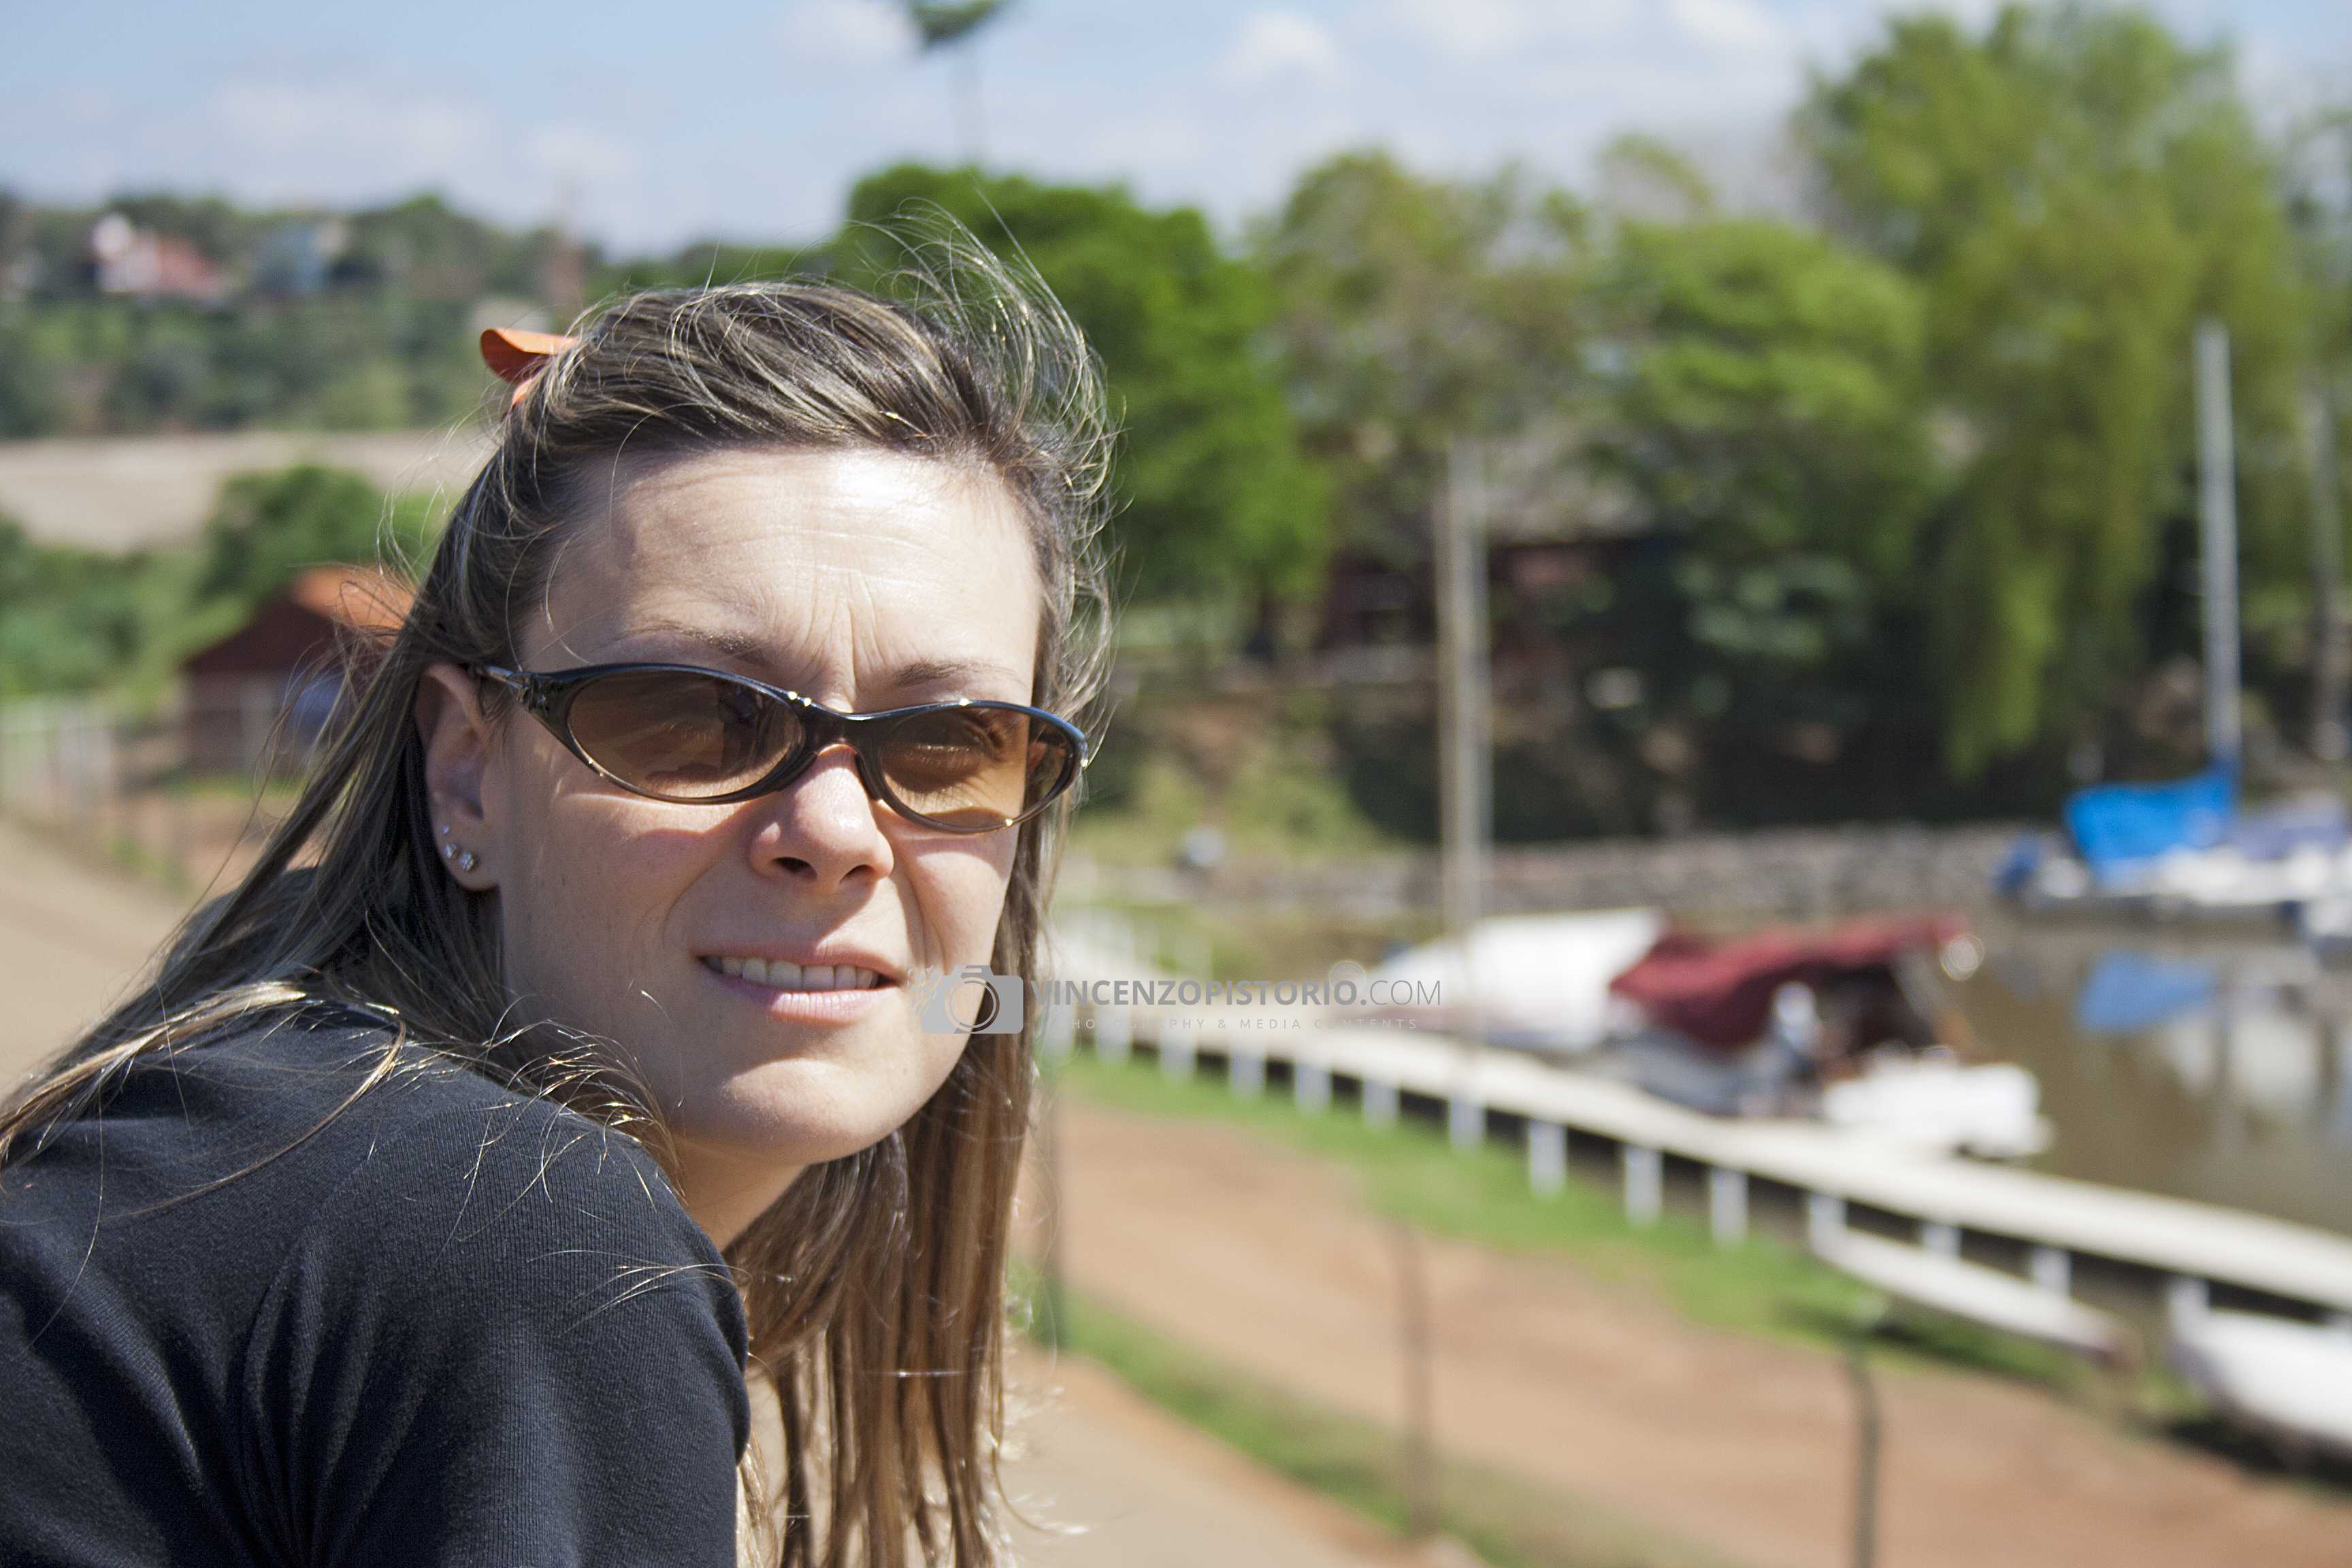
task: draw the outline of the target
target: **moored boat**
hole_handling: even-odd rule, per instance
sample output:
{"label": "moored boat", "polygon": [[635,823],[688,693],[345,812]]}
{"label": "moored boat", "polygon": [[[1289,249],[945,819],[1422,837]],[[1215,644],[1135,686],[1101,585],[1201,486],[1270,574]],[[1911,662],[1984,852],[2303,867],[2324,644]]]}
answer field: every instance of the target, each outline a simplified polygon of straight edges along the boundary
{"label": "moored boat", "polygon": [[2033,1075],[2014,1064],[1972,1062],[1968,1027],[1943,988],[1944,978],[1972,973],[1982,950],[1961,920],[1945,916],[1852,921],[1824,930],[1780,927],[1721,941],[1675,931],[1654,910],[1615,910],[1486,921],[1475,932],[1465,955],[1454,942],[1434,942],[1391,958],[1371,979],[1412,982],[1401,994],[1428,1001],[1381,1008],[1427,1026],[1538,1054],[1622,1079],[1674,1103],[1720,1116],[1809,1118],[1919,1148],[2012,1159],[2046,1147],[2049,1135]]}

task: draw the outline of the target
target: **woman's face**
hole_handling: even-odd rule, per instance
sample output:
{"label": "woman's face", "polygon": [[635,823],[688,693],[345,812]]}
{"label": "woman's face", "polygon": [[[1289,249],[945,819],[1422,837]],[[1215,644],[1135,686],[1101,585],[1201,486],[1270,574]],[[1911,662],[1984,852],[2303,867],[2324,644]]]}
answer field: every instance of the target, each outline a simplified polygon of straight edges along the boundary
{"label": "woman's face", "polygon": [[[863,1150],[905,1122],[945,1079],[965,1043],[961,1034],[925,1032],[911,977],[990,959],[1019,830],[953,835],[912,823],[867,795],[847,748],[827,750],[786,791],[738,804],[679,805],[644,798],[602,780],[520,712],[485,725],[469,679],[437,667],[420,703],[438,821],[479,863],[459,879],[497,892],[508,983],[527,1012],[610,1038],[658,1098],[677,1141],[687,1204],[723,1244],[808,1164]],[[1028,702],[1043,602],[1018,503],[992,473],[877,451],[800,452],[755,447],[621,465],[583,508],[558,552],[542,610],[520,638],[521,667],[537,672],[626,659],[683,662],[742,673],[848,712],[964,697]],[[873,972],[879,986],[828,990],[725,974],[721,961],[748,958]]]}

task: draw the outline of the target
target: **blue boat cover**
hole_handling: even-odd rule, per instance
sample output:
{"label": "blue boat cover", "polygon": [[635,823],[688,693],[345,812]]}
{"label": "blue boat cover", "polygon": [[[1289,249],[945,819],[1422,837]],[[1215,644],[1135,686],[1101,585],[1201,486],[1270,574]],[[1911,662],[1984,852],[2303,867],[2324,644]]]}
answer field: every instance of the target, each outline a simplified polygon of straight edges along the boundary
{"label": "blue boat cover", "polygon": [[2232,767],[2218,765],[2186,778],[2159,784],[2122,784],[2100,785],[2077,792],[2066,801],[2063,816],[2077,850],[2095,875],[2102,879],[2179,848],[2205,849],[2222,842],[2236,817],[2237,780]]}

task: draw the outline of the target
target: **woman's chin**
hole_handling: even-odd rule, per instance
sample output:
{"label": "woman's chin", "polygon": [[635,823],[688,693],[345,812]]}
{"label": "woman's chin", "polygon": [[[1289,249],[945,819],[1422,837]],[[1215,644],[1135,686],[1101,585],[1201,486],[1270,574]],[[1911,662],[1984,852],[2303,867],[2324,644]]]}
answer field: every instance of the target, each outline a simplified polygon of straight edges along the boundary
{"label": "woman's chin", "polygon": [[907,1070],[890,1071],[873,1059],[841,1061],[826,1052],[767,1060],[733,1075],[714,1092],[673,1111],[673,1124],[679,1136],[698,1145],[721,1145],[740,1160],[772,1161],[779,1166],[804,1165],[849,1157],[875,1145],[908,1121],[937,1088],[937,1081]]}

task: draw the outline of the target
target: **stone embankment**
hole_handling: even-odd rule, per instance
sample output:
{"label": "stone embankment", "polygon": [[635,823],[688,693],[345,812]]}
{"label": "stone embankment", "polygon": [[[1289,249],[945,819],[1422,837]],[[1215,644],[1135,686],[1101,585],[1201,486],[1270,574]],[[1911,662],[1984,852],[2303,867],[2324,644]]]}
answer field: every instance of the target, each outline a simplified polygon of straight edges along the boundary
{"label": "stone embankment", "polygon": [[[1486,906],[1496,914],[1632,906],[1661,906],[1684,914],[1812,920],[1864,912],[1926,909],[1978,910],[1990,903],[1990,876],[2027,827],[2014,823],[1943,827],[1880,825],[1496,848]],[[1100,876],[1129,896],[1161,901],[1343,910],[1358,918],[1438,907],[1438,858],[1433,851],[1319,862],[1276,862],[1236,858],[1211,870],[1100,871]]]}

